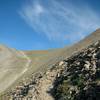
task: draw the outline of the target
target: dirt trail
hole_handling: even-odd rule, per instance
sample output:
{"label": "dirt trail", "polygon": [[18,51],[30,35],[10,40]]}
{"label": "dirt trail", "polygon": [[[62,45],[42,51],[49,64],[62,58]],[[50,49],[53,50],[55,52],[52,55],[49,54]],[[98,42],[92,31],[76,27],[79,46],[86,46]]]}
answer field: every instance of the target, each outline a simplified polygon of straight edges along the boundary
{"label": "dirt trail", "polygon": [[27,59],[27,62],[25,66],[25,70],[24,68],[20,75],[21,76],[23,74],[27,71],[29,66],[30,66],[31,60],[23,51],[19,51],[23,56],[23,57]]}
{"label": "dirt trail", "polygon": [[23,57],[27,59],[26,67],[30,67],[29,66],[31,62],[31,59],[22,51],[18,51],[23,55]]}

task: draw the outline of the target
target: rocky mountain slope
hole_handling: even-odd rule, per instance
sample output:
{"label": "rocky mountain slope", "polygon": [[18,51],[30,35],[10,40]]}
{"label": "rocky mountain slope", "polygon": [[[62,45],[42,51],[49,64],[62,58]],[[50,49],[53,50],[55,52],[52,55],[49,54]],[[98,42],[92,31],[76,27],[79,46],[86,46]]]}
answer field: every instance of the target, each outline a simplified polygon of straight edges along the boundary
{"label": "rocky mountain slope", "polygon": [[100,41],[98,41],[96,42],[85,49],[75,54],[70,57],[58,62],[54,65],[48,70],[44,73],[40,72],[32,76],[29,81],[26,82],[17,86],[16,86],[15,90],[12,91],[10,95],[11,95],[10,98],[12,100],[48,100],[100,100],[100,61]]}
{"label": "rocky mountain slope", "polygon": [[[50,92],[51,88],[53,87],[53,83],[56,79],[57,74],[58,76],[60,75],[59,73],[63,70],[61,67],[64,62],[65,57],[66,59],[73,55],[74,54],[86,48],[91,44],[96,42],[96,41],[100,40],[100,28],[93,33],[87,37],[83,40],[69,47],[62,48],[62,49],[43,51],[20,51],[2,46],[0,50],[1,54],[0,52],[0,71],[2,70],[0,78],[0,84],[1,90],[0,95],[1,93],[0,100],[10,100],[8,99],[15,100],[27,100],[27,98],[30,100],[51,100],[55,99],[50,95],[52,94],[48,94],[47,91]],[[53,95],[55,98],[57,97]],[[4,63],[5,61],[7,63]],[[3,60],[4,62],[2,62]],[[6,70],[8,71],[5,71]]]}
{"label": "rocky mountain slope", "polygon": [[100,100],[100,41],[98,41],[96,42],[88,47],[89,48],[84,49],[80,52],[67,59],[64,60],[64,64],[63,65],[64,69],[62,70],[65,70],[61,72],[59,76],[57,76],[55,82],[54,80],[53,86],[52,93],[55,99],[56,100]]}

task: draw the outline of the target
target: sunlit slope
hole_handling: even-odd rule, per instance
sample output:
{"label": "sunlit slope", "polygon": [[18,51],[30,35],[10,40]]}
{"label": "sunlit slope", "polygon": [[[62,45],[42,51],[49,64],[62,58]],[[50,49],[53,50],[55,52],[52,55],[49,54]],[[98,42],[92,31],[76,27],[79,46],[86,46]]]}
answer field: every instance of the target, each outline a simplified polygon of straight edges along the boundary
{"label": "sunlit slope", "polygon": [[68,48],[66,48],[66,47],[62,49],[62,51],[60,55],[62,55],[63,58],[63,56],[66,57],[70,56],[76,52],[77,52],[85,48],[98,40],[100,40],[100,29],[97,29],[97,30],[86,37],[82,40],[77,43],[72,45]]}
{"label": "sunlit slope", "polygon": [[10,86],[10,85],[16,80],[23,74],[26,67],[25,66],[27,62],[27,60],[23,55],[21,52],[15,51],[17,50],[7,48],[6,46],[0,45],[0,93]]}
{"label": "sunlit slope", "polygon": [[[28,71],[27,72],[26,76],[29,75],[30,75],[35,72],[40,71],[44,71],[49,67],[48,65],[50,61],[51,63],[53,59],[54,60],[56,58],[60,51],[60,49],[55,49],[53,50],[49,50],[35,51],[24,51],[25,54],[32,60],[31,65]],[[47,65],[48,67],[46,67]]]}

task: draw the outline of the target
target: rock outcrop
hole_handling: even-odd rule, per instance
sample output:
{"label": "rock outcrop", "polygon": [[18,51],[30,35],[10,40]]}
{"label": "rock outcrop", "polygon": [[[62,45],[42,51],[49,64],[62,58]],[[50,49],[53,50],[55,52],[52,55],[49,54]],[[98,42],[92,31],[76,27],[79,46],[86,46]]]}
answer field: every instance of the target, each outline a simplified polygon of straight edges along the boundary
{"label": "rock outcrop", "polygon": [[29,78],[26,82],[26,80],[24,81],[23,79],[23,82],[17,86],[16,87],[16,88],[11,91],[10,94],[10,99],[13,100],[54,100],[54,99],[51,94],[51,90],[53,87],[53,83],[56,78],[56,76],[59,76],[61,72],[62,72],[64,68],[60,67],[63,65],[63,61],[62,61],[58,63],[53,66],[49,70],[44,73],[39,72],[35,74],[33,74],[31,78]]}
{"label": "rock outcrop", "polygon": [[60,77],[57,77],[55,81],[54,82],[54,88],[52,89],[53,91],[52,93],[55,99],[56,100],[100,100],[100,41],[97,41],[97,42],[85,49],[69,58],[64,60],[67,63],[63,65],[65,66],[63,73],[60,74]]}

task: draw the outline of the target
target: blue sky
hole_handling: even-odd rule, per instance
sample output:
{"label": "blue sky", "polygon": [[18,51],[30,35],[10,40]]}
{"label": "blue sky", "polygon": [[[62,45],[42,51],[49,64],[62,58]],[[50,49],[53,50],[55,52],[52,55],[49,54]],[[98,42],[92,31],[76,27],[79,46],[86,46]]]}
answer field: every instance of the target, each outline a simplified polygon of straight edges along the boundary
{"label": "blue sky", "polygon": [[74,43],[80,40],[86,36],[90,33],[94,31],[98,28],[100,28],[100,0],[0,0],[0,43],[8,46],[14,48],[21,50],[38,50],[43,49],[58,48],[66,46]]}

